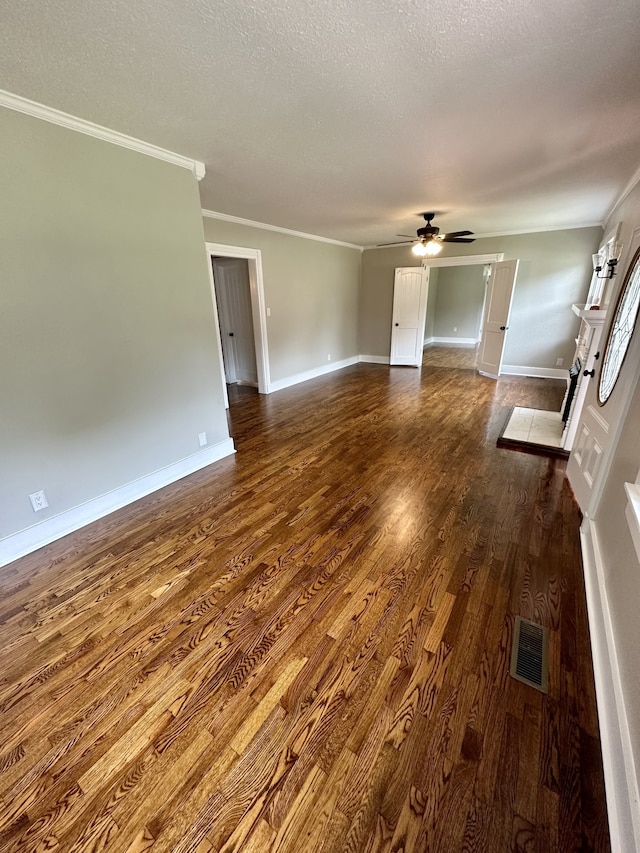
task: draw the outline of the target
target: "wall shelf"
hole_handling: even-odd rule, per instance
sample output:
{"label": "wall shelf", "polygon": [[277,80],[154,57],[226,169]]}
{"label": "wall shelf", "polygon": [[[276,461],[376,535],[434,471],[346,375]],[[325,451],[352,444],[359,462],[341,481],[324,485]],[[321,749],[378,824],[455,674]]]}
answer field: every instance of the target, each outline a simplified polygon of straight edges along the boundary
{"label": "wall shelf", "polygon": [[607,315],[607,309],[585,309],[585,304],[572,304],[572,311],[579,317],[590,325],[593,326],[602,325]]}

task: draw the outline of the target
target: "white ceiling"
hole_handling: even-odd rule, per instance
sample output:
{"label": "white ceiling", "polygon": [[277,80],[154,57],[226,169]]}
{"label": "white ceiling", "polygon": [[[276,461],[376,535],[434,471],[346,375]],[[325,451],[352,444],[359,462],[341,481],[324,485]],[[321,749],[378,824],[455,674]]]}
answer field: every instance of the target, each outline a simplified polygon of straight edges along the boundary
{"label": "white ceiling", "polygon": [[200,186],[203,208],[362,245],[389,241],[424,224],[415,214],[426,209],[442,212],[436,221],[443,231],[467,228],[482,234],[575,226],[601,222],[640,164],[640,1],[631,0],[431,0],[193,0],[2,0],[0,15],[0,88],[205,162],[208,172]]}

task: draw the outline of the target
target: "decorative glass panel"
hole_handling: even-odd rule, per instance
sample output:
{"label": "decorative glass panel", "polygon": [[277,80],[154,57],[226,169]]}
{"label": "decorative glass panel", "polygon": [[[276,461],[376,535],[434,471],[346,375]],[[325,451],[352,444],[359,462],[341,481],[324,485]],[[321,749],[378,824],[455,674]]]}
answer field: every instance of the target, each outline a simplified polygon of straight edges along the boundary
{"label": "decorative glass panel", "polygon": [[640,301],[640,247],[636,252],[630,265],[617,303],[604,354],[602,368],[599,379],[598,392],[598,402],[602,405],[607,401],[612,392],[618,377],[635,327]]}

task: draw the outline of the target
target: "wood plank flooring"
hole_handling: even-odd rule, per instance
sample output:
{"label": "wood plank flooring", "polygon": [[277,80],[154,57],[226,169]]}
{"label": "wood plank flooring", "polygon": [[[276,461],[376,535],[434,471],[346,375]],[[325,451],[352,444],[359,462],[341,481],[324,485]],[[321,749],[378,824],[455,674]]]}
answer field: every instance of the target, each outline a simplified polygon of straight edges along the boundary
{"label": "wood plank flooring", "polygon": [[[495,448],[510,406],[560,407],[562,384],[528,379],[489,380],[466,368],[425,366],[422,371],[362,364],[263,398],[243,388],[232,394],[231,427],[238,453],[0,571],[0,850],[210,853],[429,851],[608,851],[609,847],[593,679],[578,539],[579,513],[564,477],[564,462]],[[516,614],[541,622],[550,629],[549,692],[546,696],[508,676],[510,644]]]}

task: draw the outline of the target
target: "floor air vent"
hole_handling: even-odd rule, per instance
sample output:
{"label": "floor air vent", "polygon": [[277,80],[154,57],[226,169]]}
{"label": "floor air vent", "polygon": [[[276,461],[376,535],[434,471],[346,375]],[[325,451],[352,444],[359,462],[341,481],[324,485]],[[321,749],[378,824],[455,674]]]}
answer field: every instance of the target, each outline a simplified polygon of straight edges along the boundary
{"label": "floor air vent", "polygon": [[526,684],[546,693],[548,689],[548,642],[547,629],[538,624],[517,616],[515,620],[515,628],[511,660],[510,673],[512,677]]}

